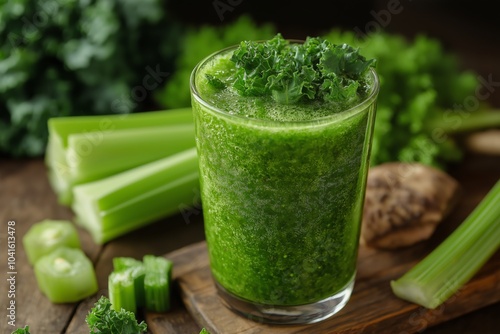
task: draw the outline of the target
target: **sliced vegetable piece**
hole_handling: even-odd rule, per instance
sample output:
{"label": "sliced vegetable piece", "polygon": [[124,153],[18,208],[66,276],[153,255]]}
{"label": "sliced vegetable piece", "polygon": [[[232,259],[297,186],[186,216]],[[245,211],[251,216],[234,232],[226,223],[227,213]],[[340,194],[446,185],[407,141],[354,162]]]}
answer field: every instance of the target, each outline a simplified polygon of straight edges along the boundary
{"label": "sliced vegetable piece", "polygon": [[65,220],[43,220],[43,221],[33,224],[24,236],[22,240],[26,254],[31,265],[34,265],[37,260],[43,256],[48,254],[57,248],[57,247],[64,246],[72,248],[80,248],[81,246],[77,231],[73,223]]}
{"label": "sliced vegetable piece", "polygon": [[40,258],[36,263],[34,268],[35,274],[39,288],[48,298],[52,303],[67,303],[79,301],[97,292],[98,288],[96,276],[92,263],[82,250],[68,247],[59,247],[47,255]]}
{"label": "sliced vegetable piece", "polygon": [[170,294],[171,278],[173,265],[172,261],[160,256],[148,255],[144,255],[143,260],[146,274],[144,279],[145,299],[145,305],[148,310],[155,312],[164,312],[170,309]]}
{"label": "sliced vegetable piece", "polygon": [[400,298],[420,305],[430,309],[434,309],[443,303],[460,289],[465,283],[469,281],[484,264],[500,247],[500,179],[462,224],[432,252],[400,278],[391,282],[393,293]]}
{"label": "sliced vegetable piece", "polygon": [[132,268],[142,267],[143,265],[142,261],[139,260],[131,257],[114,257],[112,261],[113,263],[113,270],[118,272],[121,271]]}
{"label": "sliced vegetable piece", "polygon": [[136,305],[136,307],[140,307],[144,306],[144,302],[145,298],[144,294],[144,282],[145,272],[143,263],[139,260],[129,257],[114,257],[113,260],[114,273],[118,274],[119,273],[126,275],[129,279],[133,280]]}
{"label": "sliced vegetable piece", "polygon": [[108,280],[108,288],[109,298],[111,302],[112,306],[114,310],[118,311],[122,309],[136,313],[137,306],[134,279],[131,274],[131,269],[118,272],[113,272],[109,275]]}
{"label": "sliced vegetable piece", "polygon": [[140,166],[104,179],[80,185],[74,187],[74,202],[72,207],[77,217],[77,222],[90,232],[95,242],[101,244],[173,213],[179,212],[179,207],[192,204],[199,187],[198,170],[198,161],[195,147],[180,153]]}

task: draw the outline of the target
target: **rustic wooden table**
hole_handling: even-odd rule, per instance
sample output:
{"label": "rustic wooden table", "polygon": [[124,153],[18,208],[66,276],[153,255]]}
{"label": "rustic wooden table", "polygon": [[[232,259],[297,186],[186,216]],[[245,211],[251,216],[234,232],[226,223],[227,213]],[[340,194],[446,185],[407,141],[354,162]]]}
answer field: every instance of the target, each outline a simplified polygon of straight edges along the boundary
{"label": "rustic wooden table", "polygon": [[[89,333],[84,318],[99,295],[107,293],[107,279],[112,267],[112,258],[116,256],[129,256],[140,258],[146,254],[162,255],[204,239],[202,214],[192,214],[187,222],[179,215],[162,220],[101,246],[95,245],[86,231],[79,230],[83,248],[95,264],[100,289],[97,295],[80,303],[57,305],[51,303],[38,291],[33,271],[29,265],[21,241],[23,236],[32,224],[46,218],[61,219],[73,219],[71,210],[58,204],[47,180],[45,167],[41,159],[25,160],[3,159],[0,163],[0,229],[1,267],[0,298],[0,333],[10,333],[14,328],[8,322],[13,321],[17,327],[29,325],[34,334],[46,334],[68,333],[72,334]],[[495,82],[500,81],[500,69],[498,65],[498,42],[498,31],[480,21],[467,21],[460,16],[453,20],[444,20],[449,10],[444,7],[441,13],[414,9],[405,3],[404,13],[393,16],[389,29],[395,31],[405,31],[408,35],[412,35],[424,28],[432,34],[445,40],[448,47],[460,53],[465,66],[476,70],[485,78],[491,75]],[[468,203],[477,202],[500,176],[500,157],[469,156],[453,173],[465,188],[465,196],[473,196]],[[415,328],[425,328],[425,333],[498,333],[500,302],[429,328],[419,326]],[[187,334],[198,334],[200,328],[179,300],[172,311],[160,317],[152,317],[154,334],[174,333]],[[9,258],[7,252],[8,221],[15,221],[15,256]],[[488,100],[495,106],[500,106],[500,91],[496,90]],[[13,300],[15,307],[12,311],[7,309]],[[419,317],[418,321],[425,325],[426,318]],[[472,210],[469,205],[461,210]],[[15,276],[13,281],[6,281],[11,276]],[[13,267],[9,268],[8,261],[12,262]],[[388,4],[383,2],[380,9]],[[500,267],[498,277],[500,287]],[[422,22],[426,17],[425,28]],[[465,19],[469,13],[464,13]]]}
{"label": "rustic wooden table", "polygon": [[[15,314],[15,324],[19,327],[29,325],[35,334],[51,333],[69,333],[74,334],[89,333],[84,318],[99,295],[106,294],[107,278],[111,270],[113,256],[130,256],[139,258],[146,254],[164,254],[204,239],[202,214],[193,214],[187,222],[179,215],[162,220],[111,242],[103,246],[96,245],[86,231],[79,230],[84,250],[94,261],[100,289],[97,296],[92,297],[80,303],[57,305],[52,304],[38,291],[33,271],[27,261],[21,240],[26,231],[33,223],[47,218],[62,219],[72,219],[73,215],[68,208],[58,205],[54,194],[49,186],[43,160],[3,160],[0,164],[0,210],[2,257],[1,264],[3,280],[0,284],[0,307],[3,319],[0,323],[0,333],[9,333],[14,329],[9,323],[9,313]],[[472,194],[476,202],[500,176],[500,157],[471,156],[452,173],[459,179],[467,194]],[[436,326],[426,329],[426,333],[495,333],[498,329],[498,314],[500,314],[500,304],[497,303]],[[170,333],[197,334],[201,327],[193,320],[180,301],[172,312],[157,318],[153,327],[156,334]],[[7,265],[7,221],[15,221],[15,268],[9,269]],[[6,283],[11,271],[15,272],[15,284],[11,285]],[[13,312],[7,310],[11,300],[15,300],[15,308]],[[15,290],[15,296],[9,296],[9,290]]]}

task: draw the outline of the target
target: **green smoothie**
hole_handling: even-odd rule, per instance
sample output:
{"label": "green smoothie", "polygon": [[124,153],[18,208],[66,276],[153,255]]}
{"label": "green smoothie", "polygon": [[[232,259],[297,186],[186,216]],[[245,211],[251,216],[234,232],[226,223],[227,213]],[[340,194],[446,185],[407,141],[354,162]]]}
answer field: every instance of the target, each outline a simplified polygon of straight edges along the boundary
{"label": "green smoothie", "polygon": [[363,74],[364,90],[359,88],[355,99],[347,101],[326,101],[301,97],[283,104],[272,95],[242,94],[231,85],[238,67],[231,59],[235,48],[218,53],[204,61],[195,71],[192,78],[193,102],[199,158],[203,210],[207,243],[213,277],[226,291],[244,300],[259,304],[282,306],[311,304],[334,295],[352,284],[355,275],[359,233],[364,196],[377,89],[376,75],[370,69]]}

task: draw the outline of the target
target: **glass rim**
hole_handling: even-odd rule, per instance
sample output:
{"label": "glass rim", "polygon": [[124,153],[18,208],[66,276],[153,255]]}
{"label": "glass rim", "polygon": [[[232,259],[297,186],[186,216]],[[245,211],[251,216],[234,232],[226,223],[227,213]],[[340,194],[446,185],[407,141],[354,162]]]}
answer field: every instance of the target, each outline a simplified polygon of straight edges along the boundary
{"label": "glass rim", "polygon": [[[281,126],[286,125],[290,126],[305,125],[315,125],[343,120],[354,116],[367,108],[374,103],[379,92],[380,86],[379,78],[375,69],[370,67],[370,75],[373,80],[368,94],[363,100],[352,106],[344,110],[329,115],[307,120],[287,121],[255,118],[231,113],[223,109],[217,107],[207,101],[200,95],[196,86],[196,76],[199,70],[209,61],[219,55],[235,49],[240,45],[236,44],[219,50],[208,55],[197,64],[192,71],[190,77],[190,88],[192,97],[196,99],[203,106],[219,115],[229,119],[233,119],[261,125],[270,125]],[[290,43],[303,43],[303,40],[287,39]]]}

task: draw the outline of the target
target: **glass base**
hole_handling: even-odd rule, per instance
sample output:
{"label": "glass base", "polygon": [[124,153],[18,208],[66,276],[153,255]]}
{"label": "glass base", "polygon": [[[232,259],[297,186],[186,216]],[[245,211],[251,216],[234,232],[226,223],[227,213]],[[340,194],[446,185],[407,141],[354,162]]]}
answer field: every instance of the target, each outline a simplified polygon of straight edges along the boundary
{"label": "glass base", "polygon": [[247,318],[260,323],[275,324],[312,324],[326,319],[332,316],[341,310],[347,303],[351,295],[354,284],[354,276],[349,283],[337,294],[314,303],[291,306],[280,306],[261,304],[249,301],[236,296],[228,291],[215,281],[215,284],[219,295],[226,307],[239,314]]}

